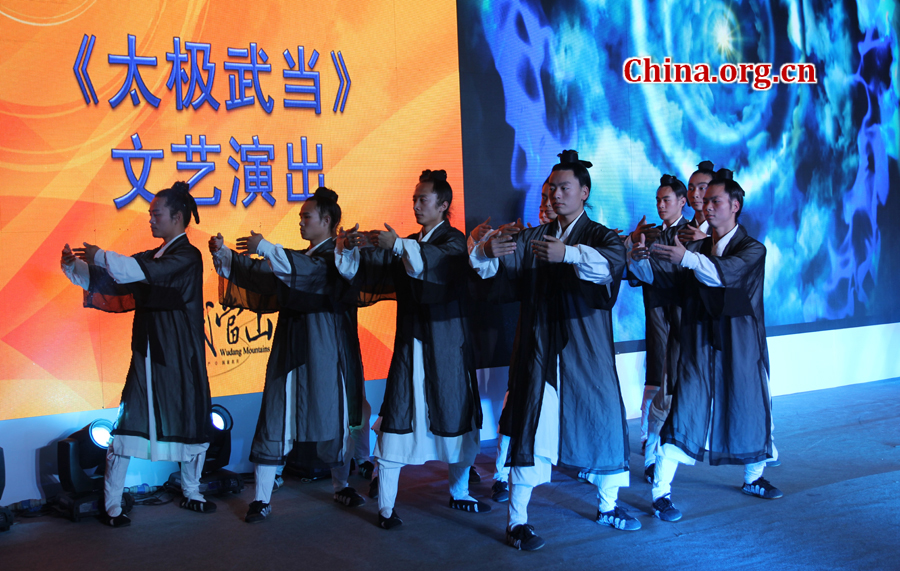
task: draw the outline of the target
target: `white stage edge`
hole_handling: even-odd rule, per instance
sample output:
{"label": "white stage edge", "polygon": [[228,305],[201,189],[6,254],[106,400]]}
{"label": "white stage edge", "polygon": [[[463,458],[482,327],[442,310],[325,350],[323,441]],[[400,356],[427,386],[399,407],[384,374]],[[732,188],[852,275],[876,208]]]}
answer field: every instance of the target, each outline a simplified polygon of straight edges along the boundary
{"label": "white stage edge", "polygon": [[[886,324],[772,337],[768,339],[771,364],[771,389],[774,396],[817,390],[900,377],[900,359],[894,351],[900,351],[900,323]],[[115,419],[117,409],[102,410],[0,421],[0,446],[4,449],[6,464],[6,486],[0,501],[1,506],[28,499],[54,496],[59,490],[56,468],[56,442],[98,418]],[[261,401],[261,393],[214,398],[214,402],[224,405],[234,417],[231,471],[252,472],[248,456]],[[507,367],[478,371],[484,416],[482,441],[494,439],[507,382]],[[643,386],[645,356],[643,352],[618,354],[616,361],[628,418],[638,417]],[[178,468],[175,463],[163,462],[155,463],[135,459],[130,463],[126,487],[145,483],[159,486]],[[385,381],[369,381],[366,385],[367,396],[374,412],[380,408]]]}

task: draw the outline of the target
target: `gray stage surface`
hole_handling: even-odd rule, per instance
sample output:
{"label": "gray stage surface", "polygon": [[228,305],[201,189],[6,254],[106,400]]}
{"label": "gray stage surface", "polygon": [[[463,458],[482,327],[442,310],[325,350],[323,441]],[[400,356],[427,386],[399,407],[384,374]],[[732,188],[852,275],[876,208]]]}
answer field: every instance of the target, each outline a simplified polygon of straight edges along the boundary
{"label": "gray stage surface", "polygon": [[[446,467],[436,463],[403,469],[397,509],[405,524],[392,532],[377,528],[377,502],[351,510],[332,502],[330,481],[306,483],[291,479],[272,497],[273,513],[266,522],[249,526],[242,519],[252,498],[252,484],[239,495],[216,499],[220,509],[214,514],[195,514],[171,505],[134,508],[130,528],[108,529],[93,519],[77,523],[51,516],[20,520],[0,537],[0,569],[337,569],[500,569],[518,567],[540,569],[677,569],[900,569],[900,380],[895,379],[775,398],[776,439],[783,465],[767,469],[765,476],[786,494],[783,499],[767,501],[741,494],[741,467],[681,466],[673,487],[673,499],[685,517],[678,523],[661,522],[650,515],[650,486],[642,480],[643,460],[639,453],[632,453],[631,488],[621,489],[619,501],[643,522],[643,530],[627,533],[595,524],[595,489],[576,480],[574,470],[556,470],[551,484],[536,488],[529,511],[531,522],[548,544],[536,553],[519,552],[503,544],[507,504],[496,504],[489,514],[470,514],[449,510]],[[484,482],[471,485],[474,496],[489,498],[494,452],[486,445],[477,465]],[[630,422],[632,450],[640,451],[636,421]],[[368,482],[351,475],[351,485],[366,491]]]}

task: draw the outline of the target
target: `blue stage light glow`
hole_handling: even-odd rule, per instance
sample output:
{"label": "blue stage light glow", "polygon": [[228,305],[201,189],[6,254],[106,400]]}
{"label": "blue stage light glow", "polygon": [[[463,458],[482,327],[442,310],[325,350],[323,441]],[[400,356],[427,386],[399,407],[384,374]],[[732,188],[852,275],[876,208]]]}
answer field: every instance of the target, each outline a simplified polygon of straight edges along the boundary
{"label": "blue stage light glow", "polygon": [[113,423],[108,420],[102,419],[97,419],[91,423],[88,430],[91,441],[97,446],[104,449],[108,448],[111,438],[111,433],[114,427]]}

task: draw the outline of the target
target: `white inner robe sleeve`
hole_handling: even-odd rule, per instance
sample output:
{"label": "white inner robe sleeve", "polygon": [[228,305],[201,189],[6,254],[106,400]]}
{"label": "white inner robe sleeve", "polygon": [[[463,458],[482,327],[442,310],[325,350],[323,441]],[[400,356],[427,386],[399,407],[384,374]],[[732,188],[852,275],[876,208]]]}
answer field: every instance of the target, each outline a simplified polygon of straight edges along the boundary
{"label": "white inner robe sleeve", "polygon": [[100,250],[95,257],[95,263],[98,267],[105,268],[107,272],[113,279],[116,283],[123,284],[138,282],[146,282],[146,277],[137,260],[129,256],[124,256],[112,251],[106,251]]}
{"label": "white inner robe sleeve", "polygon": [[359,248],[355,247],[349,250],[340,248],[340,246],[336,246],[335,251],[335,264],[341,276],[348,280],[352,280],[358,272],[360,261],[360,253]]}
{"label": "white inner robe sleeve", "polygon": [[[257,253],[267,261],[277,278],[288,284],[291,284],[292,272],[291,265],[285,250],[281,244],[274,244],[264,239],[262,239],[257,247]],[[329,240],[324,240],[314,247],[308,249],[304,254],[310,256]]]}
{"label": "white inner robe sleeve", "polygon": [[398,238],[395,242],[393,248],[393,253],[401,257],[403,263],[408,275],[415,279],[421,279],[424,269],[424,262],[421,253],[420,246],[416,240]]}
{"label": "white inner robe sleeve", "polygon": [[78,286],[85,290],[89,290],[89,285],[90,279],[88,265],[87,263],[80,259],[76,259],[72,265],[61,264],[61,268],[66,276],[73,284]]}
{"label": "white inner robe sleeve", "polygon": [[[682,267],[693,270],[698,280],[705,285],[712,287],[724,287],[715,266],[707,256],[687,251],[681,262]],[[738,225],[736,224],[734,228],[716,242],[713,247],[712,256],[717,257],[721,257],[736,232]]]}
{"label": "white inner robe sleeve", "polygon": [[231,249],[223,246],[223,247],[213,254],[213,261],[217,274],[224,278],[229,279],[231,272],[231,267],[232,253]]}
{"label": "white inner robe sleeve", "polygon": [[481,279],[488,279],[494,277],[499,270],[499,258],[491,258],[485,255],[483,249],[484,241],[475,245],[469,256],[469,261],[470,265],[476,272]]}

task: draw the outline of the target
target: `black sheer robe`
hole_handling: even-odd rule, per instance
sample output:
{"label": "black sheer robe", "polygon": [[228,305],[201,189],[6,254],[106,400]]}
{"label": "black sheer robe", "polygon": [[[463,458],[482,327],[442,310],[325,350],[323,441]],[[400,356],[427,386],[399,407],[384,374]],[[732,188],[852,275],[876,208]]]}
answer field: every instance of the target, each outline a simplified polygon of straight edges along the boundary
{"label": "black sheer robe", "polygon": [[122,394],[121,409],[114,435],[130,435],[149,439],[146,362],[149,347],[157,441],[199,444],[210,442],[212,433],[210,388],[207,375],[204,336],[202,255],[183,235],[170,242],[162,256],[154,258],[159,248],[132,255],[143,271],[146,282],[117,284],[105,269],[90,264],[90,284],[84,296],[84,306],[111,312],[135,311],[132,332],[132,357]]}
{"label": "black sheer robe", "polygon": [[[361,425],[364,381],[357,327],[357,311],[354,298],[349,304],[343,302],[349,288],[337,272],[334,261],[334,241],[330,238],[308,257],[305,251],[284,249],[291,267],[290,284],[277,277],[266,260],[253,258],[232,252],[230,277],[220,279],[220,301],[224,307],[244,308],[259,313],[279,312],[268,362],[260,413],[251,449],[250,461],[260,464],[279,465],[284,463],[286,413],[286,387],[288,373],[292,372],[292,427],[294,442],[315,442],[319,460],[331,466],[341,465],[346,426]],[[342,403],[345,389],[348,413],[345,420]]]}
{"label": "black sheer robe", "polygon": [[[445,222],[434,229],[427,242],[419,242],[424,267],[422,279],[410,278],[401,258],[387,249],[361,249],[359,270],[352,280],[354,288],[360,292],[359,302],[362,307],[384,300],[397,300],[396,330],[393,351],[381,411],[381,432],[402,434],[411,433],[414,415],[413,374],[413,340],[418,339],[422,344],[425,379],[425,398],[428,409],[430,433],[451,438],[481,428],[482,414],[472,351],[469,343],[467,309],[467,281],[470,276],[465,235]],[[418,240],[418,234],[413,234],[407,239]]]}
{"label": "black sheer robe", "polygon": [[[668,382],[666,389],[670,392],[676,379],[678,357],[680,349],[679,337],[675,333],[679,332],[681,311],[680,300],[671,289],[659,288],[654,285],[640,282],[629,274],[629,284],[633,286],[641,286],[645,315],[645,336],[646,366],[645,385],[649,386],[662,387],[663,382]],[[680,228],[689,223],[682,218],[682,223],[664,229],[654,243],[670,246],[674,244],[674,238]]]}
{"label": "black sheer robe", "polygon": [[712,237],[688,244],[687,249],[707,256],[715,266],[724,287],[709,287],[699,282],[692,271],[651,259],[655,286],[678,292],[682,296],[681,349],[671,411],[661,431],[661,443],[676,445],[692,458],[702,461],[708,451],[710,464],[749,464],[772,458],[771,407],[769,388],[769,363],[766,340],[763,296],[766,248],[739,226],[720,258],[712,255]]}
{"label": "black sheer robe", "polygon": [[[628,469],[629,453],[626,418],[616,369],[611,314],[625,266],[625,248],[615,232],[589,219],[585,213],[576,223],[566,242],[569,247],[581,244],[595,248],[608,262],[612,280],[609,284],[596,284],[579,278],[571,264],[542,262],[533,256],[531,241],[557,235],[558,221],[524,230],[516,236],[517,248],[514,254],[500,258],[499,270],[492,282],[497,301],[521,300],[521,310],[509,375],[509,395],[500,420],[501,433],[511,436],[509,466],[534,466],[534,445],[545,385],[549,382],[558,388],[560,401],[559,426],[559,464],[588,469],[597,474],[614,474]],[[557,386],[556,367],[557,355],[560,373]]]}

